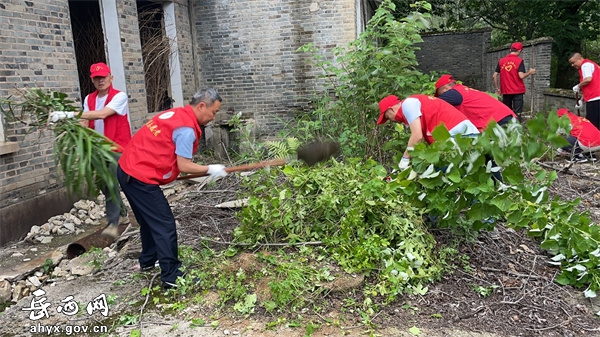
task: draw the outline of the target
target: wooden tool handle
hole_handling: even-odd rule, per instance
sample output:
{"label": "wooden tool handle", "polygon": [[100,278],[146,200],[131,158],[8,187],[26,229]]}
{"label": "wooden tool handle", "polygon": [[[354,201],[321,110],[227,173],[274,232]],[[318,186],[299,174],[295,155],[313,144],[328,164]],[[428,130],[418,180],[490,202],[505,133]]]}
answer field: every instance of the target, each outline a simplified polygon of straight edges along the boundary
{"label": "wooden tool handle", "polygon": [[[575,92],[576,105],[579,105],[579,92]],[[580,116],[581,116],[580,113],[580,108],[577,108],[577,115]]]}
{"label": "wooden tool handle", "polygon": [[[262,168],[269,166],[280,166],[286,164],[286,159],[278,159],[274,160],[260,162],[242,165],[224,168],[227,173],[245,171]],[[190,174],[183,176],[178,177],[177,180],[182,180],[208,176],[208,173],[200,173],[196,174]]]}

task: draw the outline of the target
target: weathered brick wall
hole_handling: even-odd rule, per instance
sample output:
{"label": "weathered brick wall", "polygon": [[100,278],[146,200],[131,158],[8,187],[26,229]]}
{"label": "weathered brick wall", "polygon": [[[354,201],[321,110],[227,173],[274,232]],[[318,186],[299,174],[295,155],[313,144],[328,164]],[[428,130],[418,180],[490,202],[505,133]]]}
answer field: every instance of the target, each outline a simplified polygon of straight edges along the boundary
{"label": "weathered brick wall", "polygon": [[222,111],[231,107],[256,120],[262,134],[273,134],[293,118],[294,111],[307,106],[318,70],[307,66],[306,60],[312,55],[295,52],[303,44],[312,43],[321,50],[329,52],[336,46],[345,46],[355,38],[356,20],[354,0],[336,1],[277,0],[253,1],[202,0],[194,2],[195,29],[200,54],[198,58],[201,72],[201,84],[214,87],[224,99]]}
{"label": "weathered brick wall", "polygon": [[190,10],[187,0],[174,0],[175,8],[178,52],[179,54],[183,98],[185,104],[189,103],[193,95],[198,89],[199,64],[195,60],[195,56],[198,52],[193,33],[192,24],[190,21]]}
{"label": "weathered brick wall", "polygon": [[[36,87],[64,92],[73,100],[79,100],[79,86],[67,3],[65,0],[27,1],[12,0],[1,2],[0,7],[0,96],[5,98],[16,93],[15,88]],[[5,123],[7,140],[18,143],[20,148],[17,153],[11,153],[0,156],[0,208],[60,187],[57,183],[53,158],[52,143],[52,136],[51,132],[27,135],[25,128],[18,124]]]}
{"label": "weathered brick wall", "polygon": [[422,35],[424,42],[416,45],[422,49],[416,52],[417,59],[419,63],[419,68],[422,72],[427,73],[434,71],[441,75],[445,73],[451,74],[468,86],[480,89],[484,87],[487,74],[484,74],[485,52],[491,45],[491,30],[486,29],[466,32],[454,33],[448,33],[426,34]]}
{"label": "weathered brick wall", "polygon": [[[24,1],[18,0],[4,0],[0,5],[0,97],[6,98],[12,95],[17,99],[16,88],[35,87],[64,92],[74,101],[79,100],[79,86],[67,2],[66,0]],[[34,215],[44,216],[60,210],[60,206],[53,203],[64,200],[64,193],[59,193],[63,184],[57,181],[57,173],[54,163],[52,144],[53,136],[51,132],[28,134],[21,124],[4,122],[7,141],[18,144],[18,151],[6,153],[0,156],[0,245],[19,237],[27,226],[32,226],[27,217]],[[20,211],[11,205],[31,203]],[[40,203],[41,199],[49,199],[46,203]],[[38,207],[44,204],[48,207]]]}
{"label": "weathered brick wall", "polygon": [[[544,110],[545,106],[545,102],[544,91],[550,87],[552,48],[553,40],[550,38],[542,38],[523,42],[524,48],[520,55],[524,62],[526,72],[531,68],[536,68],[536,74],[523,80],[526,86],[526,92],[524,96],[524,112],[531,110],[532,96],[533,91],[533,101],[534,111]],[[487,50],[483,70],[485,76],[485,86],[481,89],[494,92],[493,75],[499,59],[509,54],[510,43],[504,46]]]}
{"label": "weathered brick wall", "polygon": [[149,117],[147,109],[144,70],[142,57],[141,44],[139,33],[139,26],[137,16],[137,6],[135,1],[117,1],[117,9],[119,16],[119,20],[118,24],[120,28],[122,53],[123,53],[123,62],[125,69],[126,88],[129,99],[129,105],[131,125],[134,132],[138,129],[146,122]]}

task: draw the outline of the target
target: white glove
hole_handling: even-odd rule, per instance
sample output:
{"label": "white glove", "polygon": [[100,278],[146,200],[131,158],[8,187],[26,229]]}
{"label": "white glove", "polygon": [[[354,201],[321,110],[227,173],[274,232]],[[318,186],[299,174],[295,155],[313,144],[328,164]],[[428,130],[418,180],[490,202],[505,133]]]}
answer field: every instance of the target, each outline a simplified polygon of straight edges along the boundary
{"label": "white glove", "polygon": [[51,122],[56,123],[58,120],[66,118],[73,118],[75,114],[75,112],[73,111],[52,111],[50,114],[50,116]]}
{"label": "white glove", "polygon": [[220,164],[211,164],[213,165],[208,165],[208,169],[207,173],[213,178],[218,178],[227,176],[227,172],[225,170],[225,166]]}
{"label": "white glove", "polygon": [[400,170],[403,170],[409,167],[410,162],[410,158],[402,157],[402,158],[398,165]]}
{"label": "white glove", "polygon": [[576,93],[580,92],[580,87],[578,83],[577,85],[576,85],[572,88],[575,93]]}
{"label": "white glove", "polygon": [[576,109],[580,109],[583,105],[583,100],[581,99],[580,98],[578,102],[575,106]]}

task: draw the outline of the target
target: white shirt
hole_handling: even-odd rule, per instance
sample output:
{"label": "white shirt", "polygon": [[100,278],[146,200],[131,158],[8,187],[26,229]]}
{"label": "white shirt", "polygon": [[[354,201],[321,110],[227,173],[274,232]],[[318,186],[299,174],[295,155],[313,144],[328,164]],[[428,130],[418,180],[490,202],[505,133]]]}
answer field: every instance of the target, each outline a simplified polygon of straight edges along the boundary
{"label": "white shirt", "polygon": [[[409,97],[403,101],[401,106],[402,112],[406,120],[409,125],[415,120],[421,116],[422,116],[421,109],[421,103],[418,99],[413,97]],[[466,135],[470,135],[479,134],[478,129],[468,119],[461,122],[454,127],[450,130],[448,130],[451,136],[454,136],[458,134]]]}
{"label": "white shirt", "polygon": [[[129,113],[128,108],[128,99],[127,95],[123,92],[119,92],[112,99],[107,106],[113,110],[118,114],[124,116],[128,116]],[[104,119],[98,119],[94,121],[94,130],[103,135],[104,135]],[[95,110],[102,110],[105,106],[106,99],[108,96],[108,94],[102,97],[97,96]],[[90,111],[88,103],[89,94],[84,100],[84,112]]]}

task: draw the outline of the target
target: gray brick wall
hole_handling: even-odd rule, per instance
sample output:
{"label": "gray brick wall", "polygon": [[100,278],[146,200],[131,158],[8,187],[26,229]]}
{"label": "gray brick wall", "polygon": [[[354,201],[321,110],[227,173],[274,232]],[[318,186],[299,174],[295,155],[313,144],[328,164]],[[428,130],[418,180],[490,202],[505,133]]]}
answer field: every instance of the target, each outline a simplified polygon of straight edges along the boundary
{"label": "gray brick wall", "polygon": [[275,0],[261,1],[249,1],[205,0],[196,2],[193,9],[197,41],[200,53],[198,57],[201,71],[201,84],[211,86],[218,90],[224,100],[221,110],[226,110],[231,107],[256,120],[260,131],[263,135],[274,134],[292,120],[295,111],[306,107],[316,81],[315,77],[319,70],[307,66],[306,60],[311,56],[296,52],[297,48],[307,43],[312,43],[323,51],[330,52],[335,46],[345,46],[355,38],[355,0],[314,2],[302,0],[284,1]]}
{"label": "gray brick wall", "polygon": [[121,44],[123,56],[123,61],[125,69],[125,77],[129,99],[129,105],[131,125],[134,132],[142,126],[147,120],[149,116],[147,111],[145,81],[138,22],[137,15],[137,7],[135,1],[117,1],[117,9],[119,16],[119,23],[121,38]]}
{"label": "gray brick wall", "polygon": [[[532,96],[532,92],[534,92],[533,103],[535,111],[545,110],[545,102],[544,91],[550,87],[551,66],[552,52],[551,52],[553,41],[551,38],[541,38],[529,41],[523,41],[524,48],[520,56],[524,60],[524,64],[527,72],[531,68],[536,68],[536,74],[525,79],[526,91],[524,98],[524,111],[531,110]],[[485,53],[484,74],[486,75],[483,89],[492,92],[494,91],[493,74],[495,70],[499,59],[505,56],[509,53],[510,44],[497,48],[490,49]]]}
{"label": "gray brick wall", "polygon": [[[0,97],[4,98],[16,94],[16,88],[37,87],[64,92],[74,101],[79,99],[79,87],[67,2],[62,0],[28,1],[10,0],[0,3]],[[55,190],[61,187],[57,180],[52,147],[52,134],[48,132],[41,134],[26,134],[25,128],[18,124],[5,123],[7,140],[18,143],[20,148],[16,153],[0,155],[0,208]]]}
{"label": "gray brick wall", "polygon": [[194,56],[198,54],[197,47],[194,42],[195,38],[192,28],[192,24],[189,19],[191,10],[187,5],[187,2],[179,1],[175,1],[175,20],[176,24],[178,49],[182,84],[182,91],[184,104],[187,104],[191,99],[193,95],[198,89],[198,78],[200,70]]}
{"label": "gray brick wall", "polygon": [[417,59],[419,63],[419,68],[422,72],[427,73],[434,71],[440,74],[449,73],[461,81],[468,86],[479,89],[484,87],[485,83],[486,74],[484,74],[485,52],[490,46],[491,40],[491,30],[485,29],[459,33],[449,33],[427,34],[422,35],[424,42],[416,45],[422,49],[416,52]]}

